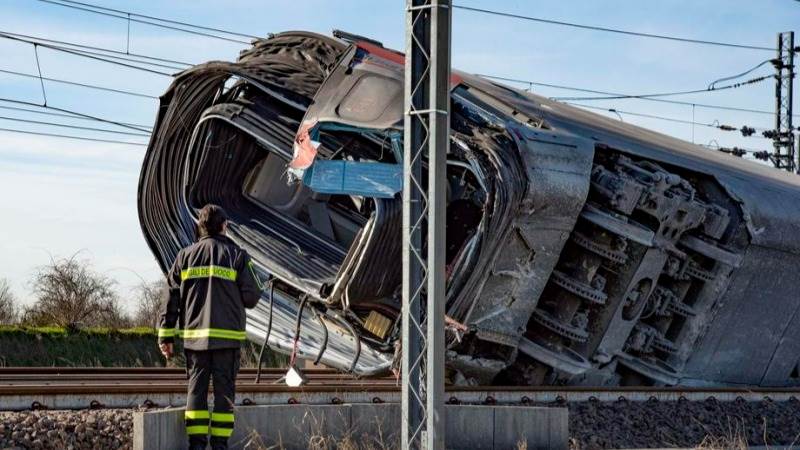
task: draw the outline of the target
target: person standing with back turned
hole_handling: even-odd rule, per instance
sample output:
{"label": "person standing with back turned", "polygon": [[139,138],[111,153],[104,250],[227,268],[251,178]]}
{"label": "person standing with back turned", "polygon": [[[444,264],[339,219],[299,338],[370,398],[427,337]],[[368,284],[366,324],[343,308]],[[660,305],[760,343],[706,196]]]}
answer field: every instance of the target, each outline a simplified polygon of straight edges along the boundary
{"label": "person standing with back turned", "polygon": [[[224,450],[228,448],[227,442],[233,431],[234,419],[235,379],[239,368],[240,346],[245,339],[245,308],[254,308],[260,299],[261,286],[248,254],[225,236],[227,228],[227,215],[221,207],[209,203],[200,210],[197,227],[197,242],[181,250],[167,276],[168,290],[161,306],[158,329],[158,341],[161,352],[168,359],[173,356],[173,343],[176,336],[183,338],[188,381],[187,407],[184,414],[190,450],[204,450],[210,433],[212,450]],[[209,414],[207,398],[210,378],[214,388],[214,410]]]}

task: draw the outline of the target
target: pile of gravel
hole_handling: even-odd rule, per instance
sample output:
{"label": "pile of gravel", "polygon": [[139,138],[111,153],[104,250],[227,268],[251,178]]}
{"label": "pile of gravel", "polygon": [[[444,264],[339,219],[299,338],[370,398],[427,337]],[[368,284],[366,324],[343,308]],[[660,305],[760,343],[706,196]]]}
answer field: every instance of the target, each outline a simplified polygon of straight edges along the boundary
{"label": "pile of gravel", "polygon": [[651,401],[643,402],[621,401],[604,403],[596,402],[578,402],[569,404],[569,428],[572,449],[644,448],[673,447],[696,447],[708,438],[726,442],[745,441],[752,446],[800,444],[800,401],[794,400],[779,402],[766,401],[758,402],[735,401],[723,402],[712,400],[693,402],[687,401],[667,402]]}
{"label": "pile of gravel", "polygon": [[73,450],[118,449],[131,449],[133,431],[132,410],[111,410],[0,412],[0,449]]}

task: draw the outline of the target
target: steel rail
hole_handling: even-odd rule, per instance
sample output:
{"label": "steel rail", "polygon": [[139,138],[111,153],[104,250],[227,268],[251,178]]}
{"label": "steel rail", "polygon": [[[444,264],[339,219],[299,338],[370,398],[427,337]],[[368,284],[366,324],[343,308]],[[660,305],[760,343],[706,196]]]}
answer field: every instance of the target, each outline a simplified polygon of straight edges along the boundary
{"label": "steel rail", "polygon": [[[0,410],[114,408],[182,406],[185,402],[186,388],[185,371],[180,368],[0,368]],[[500,405],[561,404],[576,402],[714,401],[761,402],[800,401],[800,387],[646,387],[528,386],[446,386],[444,399],[449,404],[496,404]],[[283,369],[269,368],[262,372],[262,383],[254,383],[255,369],[242,369],[237,385],[237,402],[244,405],[255,404],[280,404],[399,403],[401,386],[394,377],[370,378],[360,379],[328,369],[312,369],[305,371],[308,383],[300,388],[287,387],[282,381]]]}
{"label": "steel rail", "polygon": [[[62,368],[48,367],[44,368],[0,368],[0,395],[17,394],[24,392],[45,394],[49,392],[79,393],[108,392],[121,388],[128,392],[183,392],[186,383],[184,368]],[[800,387],[751,387],[627,386],[605,387],[574,386],[447,386],[447,392],[453,395],[481,392],[486,393],[501,393],[505,395],[524,394],[566,394],[586,396],[616,394],[635,397],[659,394],[680,395],[739,395],[760,396],[783,395],[800,396]],[[276,383],[284,375],[284,369],[269,368],[262,371],[265,381],[258,384],[254,383],[256,369],[241,369],[237,389],[243,392],[335,392],[342,389],[352,391],[375,389],[390,392],[399,392],[400,387],[394,377],[365,378],[361,379],[329,369],[309,369],[304,372],[310,382],[301,388],[292,388]]]}

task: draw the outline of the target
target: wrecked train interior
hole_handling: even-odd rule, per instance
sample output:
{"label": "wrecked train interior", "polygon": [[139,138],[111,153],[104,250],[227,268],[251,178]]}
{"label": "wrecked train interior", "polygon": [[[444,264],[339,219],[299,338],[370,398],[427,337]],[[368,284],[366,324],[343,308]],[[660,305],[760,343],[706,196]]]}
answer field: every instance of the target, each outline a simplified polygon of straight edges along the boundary
{"label": "wrecked train interior", "polygon": [[[800,265],[800,252],[793,225],[800,217],[800,184],[796,177],[454,70],[451,80],[451,132],[447,163],[447,364],[450,382],[463,384],[543,385],[728,385],[779,386],[800,385],[800,305],[791,268]],[[398,361],[401,269],[403,56],[372,41],[353,41],[303,32],[287,32],[256,41],[234,62],[208,62],[181,72],[163,97],[140,177],[139,212],[143,232],[162,269],[167,269],[180,248],[194,241],[195,212],[207,202],[221,204],[230,215],[229,236],[250,253],[265,285],[261,303],[247,314],[247,338],[285,353],[362,376],[388,373]]]}

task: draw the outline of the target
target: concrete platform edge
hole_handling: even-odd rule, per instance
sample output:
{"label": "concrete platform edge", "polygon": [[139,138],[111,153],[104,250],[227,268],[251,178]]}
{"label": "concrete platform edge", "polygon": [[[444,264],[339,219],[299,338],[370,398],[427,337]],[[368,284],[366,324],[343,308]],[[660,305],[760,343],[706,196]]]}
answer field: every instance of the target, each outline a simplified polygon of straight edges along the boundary
{"label": "concrete platform edge", "polygon": [[[236,427],[229,442],[232,449],[259,448],[307,449],[310,436],[337,442],[348,439],[359,443],[367,439],[388,444],[387,448],[396,448],[400,426],[400,410],[397,404],[354,403],[334,405],[268,405],[236,407]],[[546,407],[490,405],[446,405],[446,432],[448,449],[457,450],[501,449],[516,448],[518,443],[526,443],[529,450],[540,449],[566,450],[568,443],[568,413],[566,408]],[[141,411],[134,413],[133,450],[184,450],[186,446],[182,407],[154,411]]]}

